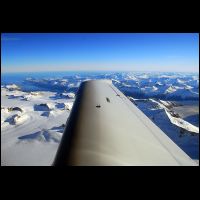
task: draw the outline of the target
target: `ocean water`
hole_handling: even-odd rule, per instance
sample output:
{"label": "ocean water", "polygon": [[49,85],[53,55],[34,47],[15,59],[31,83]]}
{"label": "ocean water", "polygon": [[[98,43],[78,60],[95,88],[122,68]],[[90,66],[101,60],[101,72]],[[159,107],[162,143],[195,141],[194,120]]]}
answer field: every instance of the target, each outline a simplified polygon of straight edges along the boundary
{"label": "ocean water", "polygon": [[[11,83],[17,84],[21,84],[25,79],[30,77],[33,78],[41,79],[46,78],[61,78],[65,76],[71,76],[80,75],[91,74],[94,72],[83,72],[72,71],[68,72],[29,72],[11,73],[2,73],[1,76],[1,84],[13,84]],[[101,72],[97,72],[95,73],[99,73]]]}
{"label": "ocean water", "polygon": [[[97,72],[89,71],[68,71],[64,72],[58,71],[54,71],[56,72],[29,72],[9,73],[2,73],[1,76],[1,85],[15,84],[19,86],[20,86],[23,91],[35,91],[39,90],[50,91],[61,91],[57,88],[51,88],[53,87],[46,88],[39,86],[38,86],[25,82],[26,78],[33,78],[41,80],[42,79],[51,79],[49,78],[57,79],[65,77],[67,77],[71,78],[72,81],[75,76],[81,76],[82,78],[86,77],[85,78],[94,76],[97,77],[98,75],[102,75],[108,73],[108,72],[106,72],[100,71],[102,72],[96,71]],[[112,72],[110,72],[110,73],[114,73]]]}

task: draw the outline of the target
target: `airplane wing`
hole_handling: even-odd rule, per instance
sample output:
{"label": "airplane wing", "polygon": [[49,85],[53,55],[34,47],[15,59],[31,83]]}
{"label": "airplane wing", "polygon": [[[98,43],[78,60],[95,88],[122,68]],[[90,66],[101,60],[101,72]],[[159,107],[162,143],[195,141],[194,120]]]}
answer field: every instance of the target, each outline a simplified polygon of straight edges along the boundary
{"label": "airplane wing", "polygon": [[175,165],[198,165],[185,153],[161,130],[126,97],[108,80],[92,80],[83,82],[80,87],[78,92],[71,112],[59,147],[53,165],[56,166],[62,165],[97,166],[130,166]]}

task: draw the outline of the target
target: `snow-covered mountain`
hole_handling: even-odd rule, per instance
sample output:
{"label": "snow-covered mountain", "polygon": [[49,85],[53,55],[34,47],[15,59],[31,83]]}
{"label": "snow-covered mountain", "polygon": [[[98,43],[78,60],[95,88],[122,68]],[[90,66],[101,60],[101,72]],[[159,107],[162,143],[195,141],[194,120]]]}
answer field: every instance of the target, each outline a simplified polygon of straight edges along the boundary
{"label": "snow-covered mountain", "polygon": [[[193,111],[187,106],[190,105],[192,109],[195,102],[191,101],[192,102],[179,102],[181,101],[176,102],[159,100],[151,99],[135,99],[131,97],[128,97],[139,109],[143,111],[146,116],[148,117],[166,134],[181,148],[191,157],[195,159],[199,157],[199,123],[198,125],[199,115],[198,110]],[[184,112],[188,112],[190,109],[189,114],[190,118],[188,121],[188,115]],[[198,108],[198,102],[195,103],[197,110]]]}
{"label": "snow-covered mountain", "polygon": [[42,88],[47,88],[52,87],[51,90],[58,90],[62,91],[66,90],[70,92],[77,92],[79,86],[82,81],[93,79],[108,79],[112,80],[113,84],[119,89],[126,95],[131,96],[137,98],[159,98],[165,100],[199,100],[199,76],[193,74],[169,73],[144,73],[122,72],[124,73],[114,72],[116,73],[103,74],[95,73],[91,75],[67,76],[62,78],[58,78],[52,79],[53,78],[45,79],[26,78],[25,83],[34,85],[38,86]]}
{"label": "snow-covered mountain", "polygon": [[82,81],[94,79],[110,79],[115,86],[120,90],[162,130],[166,134],[193,159],[199,160],[199,79],[199,74],[165,73],[121,72],[97,73],[78,73],[75,75],[66,75],[59,78],[51,77],[40,78],[36,77],[27,77],[19,83],[1,84],[1,147],[2,156],[1,165],[49,165],[54,157],[63,132],[66,121],[71,109],[79,87]]}

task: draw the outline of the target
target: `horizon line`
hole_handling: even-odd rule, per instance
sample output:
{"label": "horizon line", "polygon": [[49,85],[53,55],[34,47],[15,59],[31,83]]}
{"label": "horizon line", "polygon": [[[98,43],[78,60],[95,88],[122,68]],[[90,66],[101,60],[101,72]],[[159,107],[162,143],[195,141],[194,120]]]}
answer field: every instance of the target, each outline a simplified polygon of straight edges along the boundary
{"label": "horizon line", "polygon": [[151,70],[58,70],[42,71],[2,71],[2,68],[1,70],[1,74],[10,73],[36,73],[53,72],[150,72],[167,73],[199,73],[199,71],[167,71]]}

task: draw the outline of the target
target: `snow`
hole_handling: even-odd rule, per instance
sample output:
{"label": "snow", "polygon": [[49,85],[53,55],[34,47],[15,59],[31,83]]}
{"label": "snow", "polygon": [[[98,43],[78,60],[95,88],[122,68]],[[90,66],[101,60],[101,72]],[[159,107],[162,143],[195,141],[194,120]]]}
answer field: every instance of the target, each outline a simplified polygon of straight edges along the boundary
{"label": "snow", "polygon": [[158,89],[158,88],[154,86],[153,87],[153,91],[159,90]]}
{"label": "snow", "polygon": [[146,74],[143,74],[139,76],[139,78],[144,79],[148,79],[150,77]]}
{"label": "snow", "polygon": [[112,82],[117,83],[121,84],[119,83],[121,82],[115,79],[111,79],[112,81]]}
{"label": "snow", "polygon": [[[55,92],[40,91],[24,92],[15,84],[1,85],[1,147],[1,161],[2,165],[51,165],[57,149],[63,129],[62,125],[66,123],[67,119],[72,108],[77,89],[82,81],[94,79],[110,79],[116,87],[120,90],[158,126],[175,141],[178,145],[187,149],[190,153],[197,152],[199,131],[197,119],[199,115],[199,107],[192,104],[185,106],[177,106],[171,101],[180,101],[181,105],[183,100],[194,100],[199,103],[199,76],[186,74],[172,73],[134,73],[125,72],[123,73],[113,73],[97,75],[93,74],[90,76],[89,74],[70,77],[37,79],[35,78],[27,78],[23,81],[33,86],[47,89],[52,88],[56,88]],[[183,129],[186,134],[181,135],[179,131]],[[20,108],[17,110],[8,109],[16,107]],[[189,137],[190,134],[194,136]]]}
{"label": "snow", "polygon": [[170,86],[166,91],[165,93],[172,93],[176,91],[176,88],[172,86]]}
{"label": "snow", "polygon": [[177,82],[181,84],[185,83],[185,81],[181,79],[179,79],[178,77]]}
{"label": "snow", "polygon": [[[18,91],[14,90],[10,91],[7,89],[3,90],[2,89],[1,98],[1,165],[15,165],[19,166],[24,165],[51,165],[55,156],[56,152],[64,130],[64,125],[65,125],[71,109],[72,108],[74,99],[51,99],[50,97],[55,95],[55,93],[51,92],[34,93]],[[31,98],[26,101],[20,98],[9,99],[9,95],[18,95],[18,93],[24,97],[31,95],[36,98]],[[13,108],[16,107],[20,108],[24,112],[20,112],[19,110],[13,110],[9,111],[8,108]],[[59,104],[63,104],[66,109],[55,106]]]}
{"label": "snow", "polygon": [[193,125],[179,117],[175,116],[177,115],[169,109],[170,105],[170,103],[169,102],[160,100],[160,102],[153,99],[149,99],[153,102],[157,103],[160,107],[160,108],[164,109],[167,115],[171,122],[172,123],[179,127],[180,127],[186,130],[194,133],[198,133],[199,135],[199,128]]}
{"label": "snow", "polygon": [[69,110],[71,110],[73,105],[73,103],[71,102],[67,102],[69,103],[64,103],[66,108]]}
{"label": "snow", "polygon": [[171,122],[172,123],[182,128],[191,132],[198,133],[199,135],[199,128],[182,119],[180,118],[172,117],[172,116],[165,108],[165,111]]}
{"label": "snow", "polygon": [[52,86],[56,88],[69,89],[68,93],[76,91],[79,86],[81,82],[88,80],[95,79],[108,79],[112,80],[113,84],[115,84],[117,88],[126,91],[130,91],[134,92],[134,95],[139,96],[143,95],[143,98],[148,97],[152,98],[153,97],[162,97],[163,99],[180,100],[186,99],[195,100],[199,99],[199,80],[198,76],[188,74],[174,73],[149,73],[135,73],[126,72],[122,73],[96,74],[81,76],[76,75],[72,77],[68,77],[67,79],[63,78],[58,78],[54,79],[50,78],[42,79],[25,79],[30,83],[36,86],[47,88]]}
{"label": "snow", "polygon": [[20,88],[16,85],[14,84],[13,84],[11,85],[7,85],[6,88],[10,90],[15,90]]}
{"label": "snow", "polygon": [[185,89],[189,89],[187,90],[193,89],[193,87],[188,85],[185,85]]}
{"label": "snow", "polygon": [[75,94],[71,92],[69,93],[61,93],[64,95],[70,98],[75,98]]}
{"label": "snow", "polygon": [[121,84],[125,87],[131,87],[131,85],[129,84],[123,83]]}
{"label": "snow", "polygon": [[[189,122],[191,121],[196,127],[198,126],[198,122],[197,121],[199,117],[199,112],[197,108],[198,101],[178,101],[174,102],[170,101],[164,101],[152,99],[134,99],[135,103],[136,106],[148,117],[169,137],[185,152],[193,159],[199,159],[199,134],[194,132],[189,131],[185,129],[178,126],[170,121],[171,116],[169,117],[166,113],[165,109],[169,111],[169,114],[176,115],[181,117],[178,117],[184,119],[184,121]],[[192,117],[192,120],[189,120],[190,117]]]}

